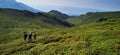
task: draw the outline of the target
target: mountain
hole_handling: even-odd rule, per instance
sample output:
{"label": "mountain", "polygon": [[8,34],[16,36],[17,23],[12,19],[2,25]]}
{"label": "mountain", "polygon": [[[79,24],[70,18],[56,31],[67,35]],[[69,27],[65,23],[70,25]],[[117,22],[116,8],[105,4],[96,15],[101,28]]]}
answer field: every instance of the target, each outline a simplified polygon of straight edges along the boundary
{"label": "mountain", "polygon": [[60,11],[72,16],[76,16],[87,13],[88,12],[104,12],[105,10],[96,9],[90,8],[83,8],[71,7],[63,7],[65,8],[60,8]]}
{"label": "mountain", "polygon": [[0,28],[29,28],[27,29],[32,28],[43,28],[41,27],[45,28],[50,27],[48,28],[52,27],[52,28],[56,26],[64,26],[65,28],[65,26],[68,27],[72,26],[72,24],[71,24],[66,21],[60,19],[55,16],[52,16],[46,13],[34,13],[26,10],[20,11],[22,10],[10,9],[6,9],[2,8],[4,9],[0,9],[0,20],[1,18],[0,23]]}
{"label": "mountain", "polygon": [[68,19],[69,22],[75,24],[79,25],[80,24],[84,24],[95,23],[100,21],[104,21],[108,19],[112,19],[119,18],[120,16],[120,11],[114,11],[112,12],[89,12],[86,14],[82,15],[72,18]]}
{"label": "mountain", "polygon": [[55,16],[59,18],[66,19],[70,18],[71,17],[66,14],[60,12],[56,10],[52,10],[49,12],[47,13],[53,16]]}
{"label": "mountain", "polygon": [[[56,6],[54,7],[48,7],[50,8],[46,7],[42,7],[40,8],[44,11],[50,11],[48,10],[53,9],[54,11],[54,9],[66,14],[71,16],[78,15],[76,16],[87,13],[88,12],[102,12],[105,10],[96,9],[88,8],[84,8],[70,7],[59,7],[61,6],[57,7]],[[43,12],[38,10],[37,10],[22,3],[18,2],[15,1],[17,0],[0,0],[0,8],[11,8],[21,10],[28,10],[32,12]],[[64,16],[66,16],[65,14]]]}
{"label": "mountain", "polygon": [[[109,18],[110,16],[113,18],[107,19],[107,20],[103,22],[91,23],[92,24],[79,25],[68,28],[63,27],[61,28],[58,27],[54,28],[53,29],[53,25],[51,29],[45,28],[44,29],[40,28],[41,25],[35,25],[37,24],[36,21],[40,21],[40,18],[42,23],[42,18],[45,19],[47,19],[52,21],[55,19],[49,18],[47,17],[51,17],[47,15],[49,14],[46,15],[46,13],[37,13],[37,14],[25,11],[10,10],[9,13],[8,10],[5,10],[4,13],[0,11],[0,48],[0,55],[120,55],[120,19],[119,12],[113,12],[97,13],[93,13],[92,15],[89,13],[88,12],[89,17],[87,16],[88,18],[91,16],[93,17],[97,17],[98,15],[96,14],[99,14],[101,16],[107,15]],[[27,34],[30,32],[36,32],[37,36],[36,40],[32,39],[32,41],[28,41],[29,39],[27,38],[26,42],[23,38],[23,32],[27,32]],[[8,28],[4,27],[3,29],[3,26],[10,26],[11,24],[11,27],[15,27],[17,28]],[[13,25],[17,25],[16,24],[21,28],[18,28]],[[38,26],[38,28],[36,30],[34,26]],[[39,19],[35,18],[38,14],[39,15],[38,18]],[[40,22],[37,23],[41,24]],[[46,23],[45,21],[43,22]],[[5,13],[6,11],[7,13]],[[4,24],[3,22],[4,20]],[[1,25],[2,23],[2,27]],[[47,24],[43,24],[45,25]],[[19,17],[21,18],[18,18]]]}
{"label": "mountain", "polygon": [[48,12],[52,9],[53,10],[57,10],[70,16],[78,16],[82,14],[84,14],[88,12],[105,12],[106,10],[97,9],[93,8],[85,8],[73,7],[66,7],[60,6],[56,6],[52,7],[54,6],[50,6],[48,7],[41,7],[42,10]]}
{"label": "mountain", "polygon": [[32,12],[40,12],[40,11],[26,5],[22,3],[16,2],[16,0],[0,0],[0,8],[9,8],[21,10],[28,10]]}

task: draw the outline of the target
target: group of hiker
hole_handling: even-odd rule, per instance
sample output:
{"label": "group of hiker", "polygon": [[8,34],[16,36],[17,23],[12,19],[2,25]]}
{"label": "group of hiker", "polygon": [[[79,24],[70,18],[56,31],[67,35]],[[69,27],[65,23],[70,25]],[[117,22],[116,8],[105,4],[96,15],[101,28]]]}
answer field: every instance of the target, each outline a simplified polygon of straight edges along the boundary
{"label": "group of hiker", "polygon": [[36,40],[36,36],[37,36],[36,32],[30,32],[28,35],[27,32],[24,32],[24,38],[25,42],[28,36],[28,41],[32,41],[32,36],[34,39],[35,40]]}

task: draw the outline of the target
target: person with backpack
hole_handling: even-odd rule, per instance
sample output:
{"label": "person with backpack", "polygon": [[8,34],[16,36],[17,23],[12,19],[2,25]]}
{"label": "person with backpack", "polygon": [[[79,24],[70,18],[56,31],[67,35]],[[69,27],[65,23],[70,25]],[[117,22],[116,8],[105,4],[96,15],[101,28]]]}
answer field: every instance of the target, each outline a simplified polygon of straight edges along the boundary
{"label": "person with backpack", "polygon": [[24,40],[26,41],[27,36],[28,36],[26,32],[24,32]]}
{"label": "person with backpack", "polygon": [[36,37],[37,35],[35,31],[33,35],[34,40],[36,40]]}
{"label": "person with backpack", "polygon": [[29,36],[28,41],[32,41],[32,33],[33,32],[29,33]]}

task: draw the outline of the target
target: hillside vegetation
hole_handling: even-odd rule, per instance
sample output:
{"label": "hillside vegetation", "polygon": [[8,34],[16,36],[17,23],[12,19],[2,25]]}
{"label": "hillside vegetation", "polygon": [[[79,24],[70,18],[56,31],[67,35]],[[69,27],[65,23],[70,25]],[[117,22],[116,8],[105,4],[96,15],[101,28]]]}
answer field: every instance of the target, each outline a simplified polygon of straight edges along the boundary
{"label": "hillside vegetation", "polygon": [[[68,23],[68,22],[61,19],[59,18],[54,17],[56,16],[52,16],[46,13],[34,13],[24,10],[23,11],[14,9],[0,9],[0,43],[5,42],[7,42],[3,40],[12,40],[18,38],[20,38],[18,37],[22,35],[18,35],[18,33],[23,32],[30,29],[32,30],[33,29],[37,29],[35,30],[40,29],[49,29],[47,28],[51,29],[49,28],[62,27],[69,27],[73,26],[72,24]],[[23,29],[23,31],[20,30]],[[9,35],[12,34],[14,35]],[[12,33],[13,32],[15,33]],[[18,36],[15,36],[16,35]]]}
{"label": "hillside vegetation", "polygon": [[52,11],[48,12],[48,14],[55,16],[58,18],[67,19],[71,17],[67,15],[60,12],[56,10],[50,10]]}
{"label": "hillside vegetation", "polygon": [[115,11],[117,12],[89,12],[86,14],[75,17],[68,19],[69,22],[77,25],[87,24],[91,23],[95,23],[101,19],[102,18],[110,19],[115,18],[120,18],[120,11]]}
{"label": "hillside vegetation", "polygon": [[[8,23],[4,26],[0,26],[0,55],[120,55],[120,18],[116,18],[118,17],[109,19],[106,21],[94,23],[71,27],[60,27],[60,26],[49,28],[41,28],[41,24],[40,27],[36,28],[33,26],[26,27],[26,26],[27,25],[23,26],[25,24],[29,25],[26,23],[25,23],[23,19],[17,20],[17,22],[13,24],[17,24],[14,28],[6,28],[7,24],[12,24],[11,22]],[[33,40],[32,42],[24,41],[23,38],[23,32],[26,31],[27,33],[32,32],[36,32],[37,34],[37,40]],[[11,20],[9,17],[4,15],[1,16],[7,17],[9,18],[5,20],[0,20],[0,22],[4,24],[8,19],[8,21]],[[24,20],[28,20],[32,21],[32,18],[27,18]],[[33,25],[39,26],[39,24],[37,22],[35,25],[33,21]],[[18,24],[20,22],[24,22],[22,26],[20,25],[22,24]],[[35,19],[36,21],[36,18],[33,18],[33,20]],[[29,26],[31,23],[30,21]],[[50,22],[49,26],[51,24]],[[14,15],[16,16],[15,13]],[[18,12],[17,14],[19,14]],[[14,21],[16,21],[15,19]],[[4,21],[4,23],[2,22]]]}
{"label": "hillside vegetation", "polygon": [[52,16],[46,13],[33,13],[25,10],[21,11],[22,10],[8,9],[0,9],[0,20],[1,18],[0,23],[1,24],[0,27],[3,28],[15,28],[13,27],[18,28],[23,28],[27,27],[25,28],[32,27],[36,28],[43,27],[50,27],[53,26],[51,27],[56,26],[66,26],[67,27],[68,26],[69,27],[73,25],[69,23],[59,18],[59,20],[56,16]]}

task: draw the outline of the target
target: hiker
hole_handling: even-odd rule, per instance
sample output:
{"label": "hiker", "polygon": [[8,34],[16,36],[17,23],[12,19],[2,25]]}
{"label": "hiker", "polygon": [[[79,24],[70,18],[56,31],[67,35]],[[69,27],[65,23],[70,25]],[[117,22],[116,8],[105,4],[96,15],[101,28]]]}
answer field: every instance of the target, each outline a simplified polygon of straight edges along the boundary
{"label": "hiker", "polygon": [[28,36],[26,32],[24,32],[24,40],[26,41],[27,36]]}
{"label": "hiker", "polygon": [[28,41],[32,41],[32,33],[33,32],[29,33],[29,36]]}
{"label": "hiker", "polygon": [[34,39],[35,41],[36,39],[36,37],[37,35],[35,31],[33,35]]}

